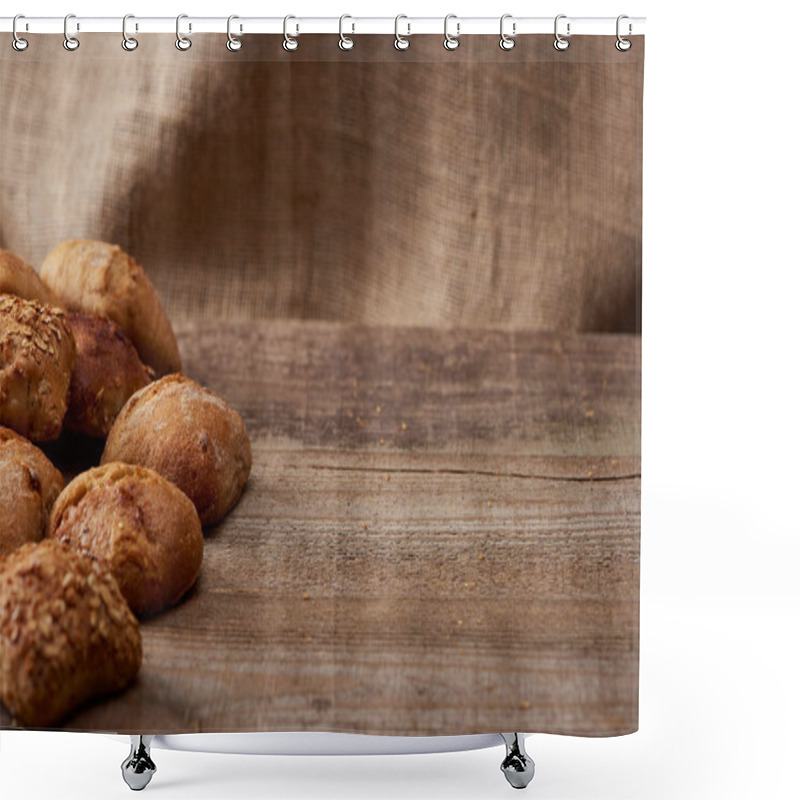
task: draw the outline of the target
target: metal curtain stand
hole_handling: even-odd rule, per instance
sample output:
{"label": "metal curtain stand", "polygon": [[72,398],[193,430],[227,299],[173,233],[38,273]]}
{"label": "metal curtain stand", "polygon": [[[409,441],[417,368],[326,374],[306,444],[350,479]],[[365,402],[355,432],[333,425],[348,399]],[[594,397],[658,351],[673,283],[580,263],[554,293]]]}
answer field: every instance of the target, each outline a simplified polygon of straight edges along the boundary
{"label": "metal curtain stand", "polygon": [[[121,765],[123,779],[130,788],[135,791],[143,790],[150,782],[157,769],[151,755],[151,745],[154,735],[131,735],[131,748],[128,756]],[[535,775],[535,764],[525,750],[524,737],[521,733],[501,733],[505,744],[506,755],[501,764],[500,768],[509,784],[515,789],[525,789]]]}

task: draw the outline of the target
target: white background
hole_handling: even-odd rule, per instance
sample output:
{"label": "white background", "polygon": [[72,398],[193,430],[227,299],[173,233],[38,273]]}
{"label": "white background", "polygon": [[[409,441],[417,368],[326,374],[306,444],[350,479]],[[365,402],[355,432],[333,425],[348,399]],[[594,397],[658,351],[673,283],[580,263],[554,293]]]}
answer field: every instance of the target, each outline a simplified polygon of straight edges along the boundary
{"label": "white background", "polygon": [[[797,391],[800,266],[796,244],[798,200],[797,4],[578,2],[499,6],[486,1],[431,2],[394,6],[383,0],[348,0],[347,7],[301,0],[282,5],[236,0],[236,7],[206,0],[183,4],[145,0],[129,7],[116,0],[75,4],[27,0],[3,14],[162,15],[359,15],[532,15],[615,16],[620,13],[648,17],[645,86],[643,478],[640,732],[620,739],[590,740],[538,735],[528,741],[538,769],[527,795],[542,800],[593,798],[625,799],[798,798],[800,682],[798,676],[800,525],[797,513],[800,398]],[[435,756],[312,758],[201,755],[154,751],[159,770],[146,793],[152,800],[186,798],[497,798],[513,796],[498,769],[502,752],[497,750]],[[1,798],[129,798],[118,769],[128,747],[100,736],[4,732],[0,749]]]}

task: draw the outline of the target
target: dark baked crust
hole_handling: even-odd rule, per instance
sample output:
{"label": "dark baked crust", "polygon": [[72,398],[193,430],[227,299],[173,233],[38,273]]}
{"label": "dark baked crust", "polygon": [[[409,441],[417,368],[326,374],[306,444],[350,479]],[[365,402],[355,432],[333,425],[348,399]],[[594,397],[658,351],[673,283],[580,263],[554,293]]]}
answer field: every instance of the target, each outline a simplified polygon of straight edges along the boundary
{"label": "dark baked crust", "polygon": [[169,320],[154,287],[139,264],[118,246],[99,241],[76,239],[62,242],[48,254],[41,268],[41,278],[67,310],[106,316],[117,323],[136,349],[143,363],[152,367],[158,376],[180,370],[181,364],[177,343]]}
{"label": "dark baked crust", "polygon": [[193,504],[178,488],[154,471],[143,467],[119,463],[110,463],[78,475],[60,495],[53,509],[47,535],[107,563],[131,609],[138,615],[151,615],[177,602],[194,583],[200,571],[204,544],[201,524]]}
{"label": "dark baked crust", "polygon": [[108,318],[71,312],[66,315],[76,343],[76,360],[71,379],[69,405],[64,424],[66,428],[96,438],[106,437],[117,415],[132,394],[152,381],[153,373],[140,360],[136,350],[118,326]]}
{"label": "dark baked crust", "polygon": [[5,555],[27,542],[38,541],[44,536],[53,504],[63,488],[63,477],[38,448],[8,428],[0,426],[0,556]]}
{"label": "dark baked crust", "polygon": [[70,380],[75,361],[75,342],[64,313],[59,309],[33,301],[9,295],[0,295],[0,423],[35,441],[50,441],[59,437],[67,408]]}
{"label": "dark baked crust", "polygon": [[25,299],[36,300],[42,303],[57,305],[54,296],[47,286],[43,283],[34,268],[15,254],[10,251],[0,248],[0,294],[9,294],[18,296]]}
{"label": "dark baked crust", "polygon": [[133,680],[141,664],[142,650],[139,626],[107,567],[52,540],[27,544],[0,560],[0,699],[21,722],[30,727],[50,727],[87,700],[121,690]]}
{"label": "dark baked crust", "polygon": [[250,442],[242,417],[218,396],[181,374],[163,377],[133,395],[120,413],[109,434],[101,462],[120,461],[150,467],[175,484],[193,501],[203,525],[216,523],[236,504],[246,484],[252,461]]}

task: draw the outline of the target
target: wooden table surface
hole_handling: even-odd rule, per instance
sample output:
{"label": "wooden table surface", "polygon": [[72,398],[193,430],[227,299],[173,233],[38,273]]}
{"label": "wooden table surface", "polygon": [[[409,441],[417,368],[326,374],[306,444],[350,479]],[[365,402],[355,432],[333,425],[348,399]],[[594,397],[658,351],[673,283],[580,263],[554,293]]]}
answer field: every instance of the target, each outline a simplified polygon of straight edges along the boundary
{"label": "wooden table surface", "polygon": [[[145,660],[136,682],[123,693],[80,710],[64,721],[63,729],[144,733],[302,730],[424,735],[523,730],[589,735],[628,734],[638,725],[638,668],[641,340],[637,336],[551,334],[523,331],[367,327],[317,322],[184,323],[176,328],[187,374],[224,396],[243,416],[253,443],[254,467],[242,501],[222,523],[207,532],[202,576],[181,604],[142,624]],[[12,722],[3,709],[0,724]]]}

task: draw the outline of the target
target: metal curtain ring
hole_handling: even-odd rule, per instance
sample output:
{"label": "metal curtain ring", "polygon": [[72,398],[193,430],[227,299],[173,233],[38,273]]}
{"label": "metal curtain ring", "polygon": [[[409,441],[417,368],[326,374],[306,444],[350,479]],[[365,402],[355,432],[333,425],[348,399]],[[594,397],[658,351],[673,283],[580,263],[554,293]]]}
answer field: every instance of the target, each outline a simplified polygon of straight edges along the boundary
{"label": "metal curtain ring", "polygon": [[15,51],[21,52],[28,48],[29,43],[28,40],[20,37],[17,31],[17,23],[19,19],[25,19],[24,15],[19,14],[14,16],[12,26],[12,46]]}
{"label": "metal curtain ring", "polygon": [[[283,47],[285,50],[290,52],[296,50],[299,44],[297,39],[289,35],[288,30],[288,21],[296,18],[292,15],[287,15],[284,19],[283,32],[284,36]],[[297,29],[299,33],[299,25]]]}
{"label": "metal curtain ring", "polygon": [[[176,40],[175,45],[178,50],[183,51],[187,51],[192,45],[191,39],[183,36],[180,29],[181,20],[188,18],[188,14],[179,14],[176,19]],[[189,29],[191,32],[191,23]]]}
{"label": "metal curtain ring", "polygon": [[[399,30],[399,23],[401,19],[409,19],[406,15],[402,14],[395,17],[395,40],[394,45],[397,50],[402,51],[406,50],[410,47],[410,43],[409,39],[400,35]],[[407,23],[407,36],[411,36],[410,23]]]}
{"label": "metal curtain ring", "polygon": [[[623,19],[629,19],[628,15],[621,15],[617,18],[616,25],[616,34],[617,40],[615,44],[616,49],[621,52],[625,52],[631,49],[632,45],[631,40],[622,37],[620,31],[620,24]],[[631,31],[631,26],[629,23],[629,35]]]}
{"label": "metal curtain ring", "polygon": [[500,40],[499,45],[502,50],[507,51],[513,49],[516,43],[512,37],[516,35],[516,23],[512,22],[512,32],[511,36],[505,33],[504,28],[505,20],[512,18],[513,15],[509,14],[503,14],[500,19]]}
{"label": "metal curtain ring", "polygon": [[[345,19],[353,19],[349,14],[345,14],[340,17],[339,24],[339,46],[342,51],[350,51],[354,46],[354,40],[351,38],[344,35],[343,30],[343,24]],[[353,33],[355,30],[355,25],[353,22],[352,27]]]}
{"label": "metal curtain ring", "polygon": [[[567,19],[567,15],[560,14],[555,17],[554,28],[555,39],[554,44],[555,49],[559,51],[565,51],[569,46],[569,41],[560,34],[558,29],[560,19]],[[571,35],[570,29],[571,25],[567,21],[567,36]]]}
{"label": "metal curtain ring", "polygon": [[136,18],[131,14],[127,14],[123,17],[122,26],[122,40],[121,45],[123,49],[129,52],[135,50],[138,46],[138,39],[131,37],[127,34],[127,20]]}
{"label": "metal curtain ring", "polygon": [[[64,19],[64,36],[63,47],[70,52],[77,50],[80,45],[79,40],[75,37],[69,35],[68,30],[68,24],[70,19],[76,18],[76,14],[67,14]],[[76,31],[80,28],[76,26]]]}
{"label": "metal curtain ring", "polygon": [[231,31],[231,25],[232,21],[240,18],[236,15],[232,15],[228,17],[227,26],[227,41],[226,46],[229,51],[236,52],[242,48],[243,44],[241,39],[233,35]]}
{"label": "metal curtain ring", "polygon": [[444,20],[444,37],[443,46],[450,51],[456,50],[460,44],[458,37],[460,34],[460,22],[457,21],[456,26],[456,32],[455,36],[449,33],[448,28],[449,19],[457,19],[457,14],[447,14]]}

